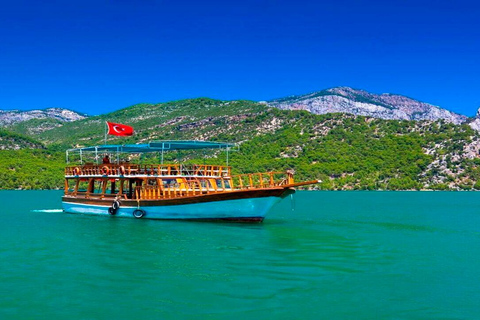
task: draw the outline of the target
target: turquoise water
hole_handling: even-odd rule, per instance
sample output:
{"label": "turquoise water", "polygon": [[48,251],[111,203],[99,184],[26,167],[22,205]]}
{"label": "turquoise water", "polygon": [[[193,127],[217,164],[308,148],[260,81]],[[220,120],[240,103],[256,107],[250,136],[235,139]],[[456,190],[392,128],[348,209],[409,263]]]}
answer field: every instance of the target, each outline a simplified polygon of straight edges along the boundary
{"label": "turquoise water", "polygon": [[367,319],[480,319],[480,192],[298,192],[293,206],[287,198],[271,212],[263,224],[201,223],[139,220],[67,214],[58,211],[61,191],[2,191],[0,195],[1,204],[0,249],[0,319]]}

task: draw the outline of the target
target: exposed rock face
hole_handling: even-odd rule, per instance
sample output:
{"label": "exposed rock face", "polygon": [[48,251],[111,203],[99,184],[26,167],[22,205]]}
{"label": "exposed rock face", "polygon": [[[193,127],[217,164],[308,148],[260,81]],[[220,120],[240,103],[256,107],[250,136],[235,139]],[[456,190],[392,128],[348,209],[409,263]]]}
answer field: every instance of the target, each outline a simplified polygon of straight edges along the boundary
{"label": "exposed rock face", "polygon": [[67,109],[57,108],[47,108],[49,109],[37,110],[24,111],[16,110],[0,110],[0,126],[5,126],[33,119],[40,119],[51,118],[59,120],[63,122],[69,122],[79,120],[86,118],[86,115],[75,112]]}
{"label": "exposed rock face", "polygon": [[338,87],[305,95],[288,97],[280,99],[269,101],[268,105],[282,109],[305,110],[316,114],[335,113],[347,113],[384,119],[409,120],[437,120],[442,119],[448,122],[456,124],[460,124],[464,122],[468,119],[466,116],[454,113],[436,106],[418,101],[401,95],[389,94],[373,94],[362,90],[358,90],[347,87]]}
{"label": "exposed rock face", "polygon": [[477,111],[476,115],[473,121],[469,123],[470,127],[473,127],[471,128],[477,131],[480,131],[480,107]]}

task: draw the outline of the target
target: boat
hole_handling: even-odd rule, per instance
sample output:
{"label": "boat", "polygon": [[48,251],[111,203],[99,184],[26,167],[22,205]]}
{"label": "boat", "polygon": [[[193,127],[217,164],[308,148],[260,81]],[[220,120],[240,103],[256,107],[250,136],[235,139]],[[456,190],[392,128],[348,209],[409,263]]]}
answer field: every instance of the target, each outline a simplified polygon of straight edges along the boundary
{"label": "boat", "polygon": [[[230,143],[206,141],[168,141],[155,141],[143,144],[103,145],[70,149],[66,151],[67,165],[65,169],[65,188],[62,200],[63,211],[70,213],[92,214],[151,219],[182,220],[219,220],[245,222],[261,222],[275,203],[295,192],[295,187],[318,183],[319,181],[294,182],[294,171],[238,174],[232,174],[232,168],[228,165],[229,153],[239,147]],[[226,150],[227,165],[164,163],[164,154],[171,151],[198,150],[203,149]],[[155,155],[160,158],[159,164],[144,164],[149,159],[153,162]],[[140,159],[139,163],[132,163],[131,158]],[[99,161],[104,154],[103,161]]]}

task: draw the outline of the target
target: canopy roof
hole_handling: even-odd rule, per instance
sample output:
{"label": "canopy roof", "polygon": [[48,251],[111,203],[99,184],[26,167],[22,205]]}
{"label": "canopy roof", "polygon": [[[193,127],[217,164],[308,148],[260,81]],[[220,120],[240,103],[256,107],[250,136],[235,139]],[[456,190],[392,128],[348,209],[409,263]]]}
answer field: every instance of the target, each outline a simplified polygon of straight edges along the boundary
{"label": "canopy roof", "polygon": [[184,150],[207,149],[227,149],[235,146],[235,144],[222,142],[185,140],[166,140],[164,141],[155,141],[145,144],[110,145],[103,145],[71,149],[66,152],[82,152],[113,152],[136,153],[161,152],[163,151]]}

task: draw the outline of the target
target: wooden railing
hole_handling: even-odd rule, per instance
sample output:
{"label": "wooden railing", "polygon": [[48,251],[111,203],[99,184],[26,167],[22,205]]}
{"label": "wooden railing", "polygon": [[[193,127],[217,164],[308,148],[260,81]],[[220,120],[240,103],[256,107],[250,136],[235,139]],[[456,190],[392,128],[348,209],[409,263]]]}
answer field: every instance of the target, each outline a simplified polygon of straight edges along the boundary
{"label": "wooden railing", "polygon": [[112,199],[118,196],[117,194],[101,193],[96,193],[83,191],[79,191],[75,192],[73,189],[72,191],[66,192],[65,195],[84,196],[82,197],[95,199],[96,198],[101,199],[108,198],[112,198]]}
{"label": "wooden railing", "polygon": [[105,181],[101,193],[88,192],[79,188],[79,181],[78,179],[75,187],[69,186],[67,181],[65,187],[65,195],[80,196],[87,198],[98,198],[102,199],[107,198],[114,198],[118,196],[124,199],[148,200],[163,199],[169,199],[210,194],[247,190],[273,188],[294,184],[293,173],[287,172],[268,172],[266,173],[258,173],[235,175],[231,177],[222,177],[208,176],[196,177],[168,178],[163,181],[161,177],[153,179],[144,178],[144,181],[155,181],[156,185],[146,185],[138,186],[131,190],[123,189],[123,183],[120,188],[124,192],[114,193],[108,193],[109,188],[107,188],[108,178],[101,178]]}
{"label": "wooden railing", "polygon": [[271,172],[266,173],[261,173],[237,175],[227,178],[222,177],[213,179],[197,179],[188,181],[184,179],[182,182],[171,184],[167,186],[140,186],[135,188],[135,198],[143,200],[165,199],[178,198],[216,193],[228,192],[246,190],[278,187],[294,183],[293,173]]}
{"label": "wooden railing", "polygon": [[231,167],[227,166],[205,165],[185,165],[175,164],[153,165],[123,164],[110,164],[92,165],[71,166],[65,168],[65,176],[140,176],[177,176],[222,177],[230,176],[231,172]]}
{"label": "wooden railing", "polygon": [[292,183],[294,182],[293,175],[292,173],[278,172],[269,172],[265,173],[259,173],[245,174],[235,175],[231,177],[232,181],[232,185],[236,186],[236,187],[241,189],[246,188],[262,188],[280,186]]}

